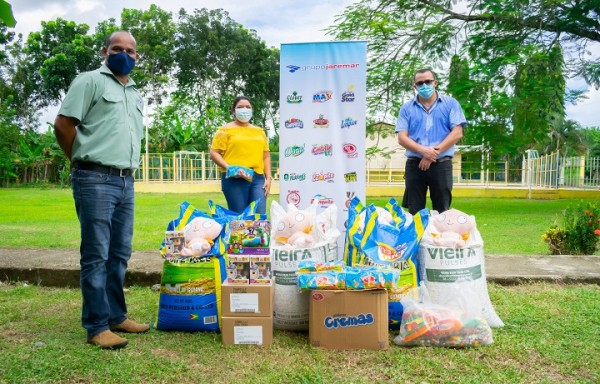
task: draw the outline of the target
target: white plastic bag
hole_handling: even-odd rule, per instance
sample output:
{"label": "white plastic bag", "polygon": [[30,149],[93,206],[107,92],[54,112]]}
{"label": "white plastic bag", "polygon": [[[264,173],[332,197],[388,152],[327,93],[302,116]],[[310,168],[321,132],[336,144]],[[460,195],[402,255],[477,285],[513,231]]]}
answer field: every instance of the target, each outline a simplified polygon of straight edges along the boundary
{"label": "white plastic bag", "polygon": [[484,318],[470,314],[458,308],[433,303],[428,296],[426,287],[422,284],[420,287],[412,290],[401,300],[404,310],[399,334],[393,341],[399,346],[429,346],[452,347],[470,347],[493,344],[492,332],[490,327]]}

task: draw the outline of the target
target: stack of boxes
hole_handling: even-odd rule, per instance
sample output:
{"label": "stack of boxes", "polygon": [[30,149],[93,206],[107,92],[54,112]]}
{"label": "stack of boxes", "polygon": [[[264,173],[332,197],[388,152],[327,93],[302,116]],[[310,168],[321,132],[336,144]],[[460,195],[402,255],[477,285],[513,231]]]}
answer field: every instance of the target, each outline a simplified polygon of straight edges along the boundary
{"label": "stack of boxes", "polygon": [[222,286],[222,340],[225,345],[252,344],[265,346],[272,343],[273,333],[273,284],[270,251],[270,221],[264,220],[238,220],[230,222],[230,236],[227,253],[228,262],[226,282]]}

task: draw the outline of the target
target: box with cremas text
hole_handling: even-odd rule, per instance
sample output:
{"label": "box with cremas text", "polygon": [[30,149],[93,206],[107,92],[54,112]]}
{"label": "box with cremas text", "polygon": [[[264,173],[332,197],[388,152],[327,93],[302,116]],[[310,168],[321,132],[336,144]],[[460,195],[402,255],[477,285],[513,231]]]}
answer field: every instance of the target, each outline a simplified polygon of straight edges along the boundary
{"label": "box with cremas text", "polygon": [[309,317],[309,337],[311,346],[320,348],[340,350],[349,349],[365,349],[380,350],[389,348],[388,317],[388,296],[386,290],[312,290],[310,294]]}

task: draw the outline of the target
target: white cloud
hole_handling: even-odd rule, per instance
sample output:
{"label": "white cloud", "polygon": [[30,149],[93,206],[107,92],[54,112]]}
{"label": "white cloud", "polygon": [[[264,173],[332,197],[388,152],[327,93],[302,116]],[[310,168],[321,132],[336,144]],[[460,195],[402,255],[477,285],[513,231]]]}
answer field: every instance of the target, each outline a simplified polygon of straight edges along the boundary
{"label": "white cloud", "polygon": [[17,22],[16,31],[23,33],[25,38],[29,32],[41,30],[41,21],[53,20],[58,17],[89,25],[92,32],[100,21],[114,18],[119,22],[122,9],[148,9],[152,3],[164,10],[173,13],[174,19],[182,8],[191,13],[196,9],[225,9],[232,19],[250,29],[256,30],[259,37],[266,42],[268,46],[279,47],[281,43],[289,43],[315,41],[327,41],[332,39],[325,35],[324,29],[333,24],[336,15],[341,14],[345,7],[355,2],[354,0],[328,0],[300,2],[289,0],[276,1],[270,0],[256,0],[252,1],[234,0],[225,2],[214,0],[126,0],[118,2],[119,6],[108,6],[106,2],[94,0],[57,0],[38,2],[14,2],[13,9]]}
{"label": "white cloud", "polygon": [[586,95],[588,98],[577,103],[577,105],[568,105],[566,109],[567,117],[578,122],[585,127],[600,127],[600,114],[598,110],[600,106],[600,90],[595,89],[594,87],[590,87],[588,92]]}
{"label": "white cloud", "polygon": [[88,12],[96,9],[97,8],[103,8],[101,2],[85,0],[79,0],[81,1],[76,1],[75,5],[79,12]]}

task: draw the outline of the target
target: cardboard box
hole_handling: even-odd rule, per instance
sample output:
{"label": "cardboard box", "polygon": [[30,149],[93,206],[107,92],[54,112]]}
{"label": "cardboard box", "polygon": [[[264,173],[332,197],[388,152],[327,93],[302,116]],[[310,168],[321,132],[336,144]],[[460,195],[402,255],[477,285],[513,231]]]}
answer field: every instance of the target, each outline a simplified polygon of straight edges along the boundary
{"label": "cardboard box", "polygon": [[230,222],[230,234],[227,252],[230,255],[270,255],[270,239],[271,225],[269,220],[234,220]]}
{"label": "cardboard box", "polygon": [[224,317],[222,319],[222,342],[226,345],[236,345],[247,344],[265,346],[272,344],[273,336],[273,320],[272,316],[266,317]]}
{"label": "cardboard box", "polygon": [[227,276],[226,283],[233,284],[248,285],[250,280],[250,257],[247,255],[228,255]]}
{"label": "cardboard box", "polygon": [[339,290],[315,290],[310,292],[309,319],[309,337],[311,346],[316,347],[339,350],[346,349],[367,349],[380,350],[389,348],[388,319],[388,296],[386,290],[345,291]]}
{"label": "cardboard box", "polygon": [[250,256],[250,284],[256,284],[269,285],[273,283],[271,257],[270,255],[260,256],[253,255],[255,256]]}
{"label": "cardboard box", "polygon": [[273,314],[273,295],[274,289],[273,285],[234,285],[226,283],[221,286],[222,316],[235,317],[233,316],[254,317],[271,317]]}

